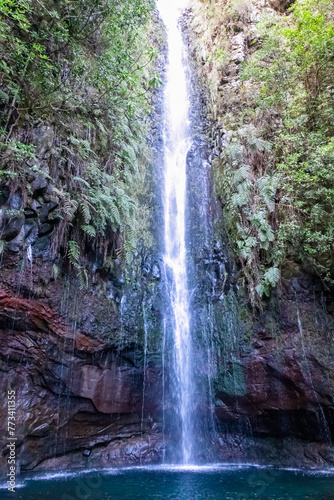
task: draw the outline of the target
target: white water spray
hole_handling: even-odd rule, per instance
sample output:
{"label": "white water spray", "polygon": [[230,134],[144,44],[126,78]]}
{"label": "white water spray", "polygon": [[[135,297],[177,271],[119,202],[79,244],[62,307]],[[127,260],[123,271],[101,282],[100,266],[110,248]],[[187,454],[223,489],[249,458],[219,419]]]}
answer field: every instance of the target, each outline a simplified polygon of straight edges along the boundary
{"label": "white water spray", "polygon": [[32,248],[30,244],[27,249],[27,257],[30,263],[32,264]]}
{"label": "white water spray", "polygon": [[194,387],[191,363],[191,342],[189,300],[187,281],[185,224],[186,190],[186,156],[190,147],[189,118],[189,98],[187,90],[187,82],[183,60],[184,49],[181,33],[178,24],[180,13],[181,2],[177,0],[158,0],[158,7],[167,30],[168,52],[168,61],[165,94],[165,125],[164,129],[165,169],[164,213],[165,231],[164,238],[165,246],[164,261],[172,313],[171,323],[173,331],[174,343],[173,362],[177,407],[176,411],[180,422],[181,430],[181,451],[183,464],[190,464],[193,459],[193,418]]}

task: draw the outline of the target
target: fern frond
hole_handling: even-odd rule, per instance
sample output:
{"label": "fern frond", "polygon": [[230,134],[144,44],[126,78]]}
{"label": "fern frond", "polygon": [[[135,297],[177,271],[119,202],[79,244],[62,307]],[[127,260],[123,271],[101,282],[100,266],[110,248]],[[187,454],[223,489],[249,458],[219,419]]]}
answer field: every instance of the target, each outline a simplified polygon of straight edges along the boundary
{"label": "fern frond", "polygon": [[252,151],[270,152],[272,148],[272,144],[268,141],[265,141],[264,139],[254,136],[250,135],[248,136],[247,137],[247,144]]}
{"label": "fern frond", "polygon": [[63,207],[63,211],[65,218],[69,221],[73,220],[74,217],[78,207],[78,203],[75,200],[67,198],[64,200]]}
{"label": "fern frond", "polygon": [[78,153],[83,160],[87,160],[91,154],[97,156],[93,150],[91,149],[89,141],[87,140],[82,139],[78,139],[73,136],[71,136],[70,141],[73,146],[76,146]]}
{"label": "fern frond", "polygon": [[264,279],[266,283],[272,286],[275,286],[278,282],[280,278],[280,272],[278,268],[276,267],[271,267],[266,271],[264,275]]}
{"label": "fern frond", "polygon": [[261,198],[266,205],[269,211],[273,213],[275,206],[275,197],[277,189],[278,183],[278,179],[271,175],[265,175],[258,179],[258,183],[259,193]]}
{"label": "fern frond", "polygon": [[233,173],[233,178],[234,184],[238,184],[243,181],[249,178],[249,177],[251,169],[250,165],[244,164],[242,166],[235,171]]}
{"label": "fern frond", "polygon": [[78,244],[76,241],[70,240],[68,243],[68,250],[67,254],[71,264],[75,266],[78,262],[80,255],[80,249]]}
{"label": "fern frond", "polygon": [[99,120],[96,118],[95,117],[95,121],[98,127],[103,134],[107,135],[108,133],[108,132],[105,127],[103,123]]}
{"label": "fern frond", "polygon": [[84,221],[86,225],[89,224],[89,223],[91,219],[91,215],[89,207],[87,203],[82,202],[80,205],[80,211],[83,217]]}
{"label": "fern frond", "polygon": [[75,181],[83,183],[86,187],[90,188],[91,187],[89,183],[84,179],[80,177],[76,176],[74,176],[73,179]]}
{"label": "fern frond", "polygon": [[96,236],[96,231],[94,227],[90,225],[81,225],[81,229],[88,235],[93,238],[97,237]]}

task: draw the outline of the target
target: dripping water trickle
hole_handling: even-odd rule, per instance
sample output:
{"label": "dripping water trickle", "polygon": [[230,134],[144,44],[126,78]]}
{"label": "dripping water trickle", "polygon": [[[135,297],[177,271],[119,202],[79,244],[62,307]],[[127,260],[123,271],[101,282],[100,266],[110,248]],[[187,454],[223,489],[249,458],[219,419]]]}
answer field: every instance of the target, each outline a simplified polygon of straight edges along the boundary
{"label": "dripping water trickle", "polygon": [[146,312],[145,307],[143,302],[142,309],[143,318],[144,326],[144,354],[143,377],[142,399],[141,418],[141,436],[143,436],[144,421],[145,401],[146,392],[147,362],[147,358],[148,336],[148,326]]}
{"label": "dripping water trickle", "polygon": [[[306,372],[309,384],[312,389],[313,394],[317,394],[315,388],[314,383],[309,364],[309,361],[306,352],[304,338],[304,334],[300,314],[299,304],[298,301],[297,294],[295,291],[295,299],[297,314],[297,318],[298,328],[301,340],[302,349],[304,361],[306,368]],[[325,413],[324,412],[322,405],[320,401],[318,401],[318,412],[316,412],[316,416],[321,431],[324,439],[327,442],[331,442],[331,434]]]}
{"label": "dripping water trickle", "polygon": [[[63,395],[64,364],[65,352],[64,346],[62,346],[61,351],[61,362],[60,375],[58,379],[58,388],[57,407],[57,411],[55,415],[55,431],[54,452],[54,456],[57,456],[59,453],[59,436],[61,429],[61,425],[63,406],[62,407]],[[65,283],[64,293],[61,299],[60,310],[60,315],[68,317],[68,303],[70,295],[70,281],[68,276]]]}
{"label": "dripping water trickle", "polygon": [[166,426],[165,405],[165,392],[166,388],[165,377],[165,371],[166,349],[166,331],[167,333],[166,325],[166,321],[164,317],[163,323],[163,327],[162,350],[162,426],[163,444],[163,448],[162,463],[165,464],[166,446],[165,434],[166,430]]}
{"label": "dripping water trickle", "polygon": [[30,263],[30,277],[29,292],[29,296],[30,300],[32,298],[33,284],[33,263],[32,248],[30,244],[27,248],[27,258]]}
{"label": "dripping water trickle", "polygon": [[30,244],[27,249],[27,257],[32,267],[32,248]]}

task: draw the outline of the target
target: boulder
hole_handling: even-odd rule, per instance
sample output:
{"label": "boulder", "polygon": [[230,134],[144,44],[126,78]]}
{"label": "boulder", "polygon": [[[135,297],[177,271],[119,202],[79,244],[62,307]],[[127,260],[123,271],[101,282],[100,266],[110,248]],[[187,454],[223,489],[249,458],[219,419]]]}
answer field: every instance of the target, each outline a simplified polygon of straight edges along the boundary
{"label": "boulder", "polygon": [[13,217],[7,216],[3,217],[2,222],[2,226],[0,230],[0,240],[10,241],[18,236],[23,226],[25,219],[23,215],[11,216]]}

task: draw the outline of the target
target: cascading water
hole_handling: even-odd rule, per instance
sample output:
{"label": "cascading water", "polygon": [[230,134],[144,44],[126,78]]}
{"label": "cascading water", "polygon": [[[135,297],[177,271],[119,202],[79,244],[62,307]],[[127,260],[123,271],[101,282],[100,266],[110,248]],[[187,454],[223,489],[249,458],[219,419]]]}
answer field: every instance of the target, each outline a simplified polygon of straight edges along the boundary
{"label": "cascading water", "polygon": [[167,30],[168,54],[168,60],[165,95],[164,153],[165,157],[164,190],[164,221],[165,225],[164,242],[164,265],[170,303],[170,317],[168,322],[173,333],[173,368],[175,381],[174,386],[177,418],[181,436],[181,464],[190,464],[194,458],[193,414],[194,410],[194,386],[192,365],[189,296],[187,285],[186,242],[185,231],[186,186],[186,156],[191,144],[189,129],[189,98],[187,90],[187,82],[183,60],[184,51],[182,38],[178,23],[181,5],[179,0],[158,0],[158,7]]}

